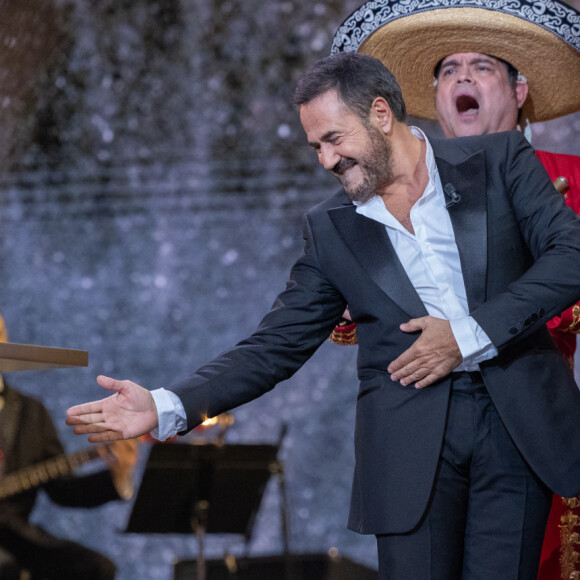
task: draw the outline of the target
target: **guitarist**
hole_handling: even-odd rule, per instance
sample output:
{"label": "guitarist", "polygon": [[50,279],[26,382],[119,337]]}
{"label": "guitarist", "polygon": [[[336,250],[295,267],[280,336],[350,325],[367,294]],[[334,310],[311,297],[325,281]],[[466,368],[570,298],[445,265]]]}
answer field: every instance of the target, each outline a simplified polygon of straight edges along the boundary
{"label": "guitarist", "polygon": [[[19,580],[21,568],[28,570],[34,578],[69,580],[108,580],[115,578],[115,564],[106,557],[77,543],[55,537],[39,526],[30,524],[28,520],[33,508],[38,488],[36,487],[0,501],[0,579],[5,580]],[[0,375],[0,461],[5,475],[65,453],[47,409],[38,401],[20,393],[6,384]],[[111,468],[83,477],[68,477],[51,481],[42,486],[53,501],[61,505],[83,507],[94,507],[109,501],[130,498],[133,492],[132,475],[137,456],[136,442],[123,441],[124,445],[98,449]],[[0,315],[0,342],[7,342],[4,322]]]}

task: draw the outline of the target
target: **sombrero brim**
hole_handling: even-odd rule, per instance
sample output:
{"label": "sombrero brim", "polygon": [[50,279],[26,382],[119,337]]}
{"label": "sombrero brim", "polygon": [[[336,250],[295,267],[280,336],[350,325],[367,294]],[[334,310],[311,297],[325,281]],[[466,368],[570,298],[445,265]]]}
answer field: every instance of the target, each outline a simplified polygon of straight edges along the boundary
{"label": "sombrero brim", "polygon": [[428,119],[436,119],[435,92],[433,85],[433,69],[441,59],[458,52],[479,52],[506,60],[528,79],[529,95],[524,107],[524,113],[530,122],[545,121],[580,110],[580,53],[561,38],[537,25],[518,17],[486,9],[466,7],[449,7],[400,17],[381,26],[371,33],[358,48],[359,52],[379,58],[398,80],[410,115]]}

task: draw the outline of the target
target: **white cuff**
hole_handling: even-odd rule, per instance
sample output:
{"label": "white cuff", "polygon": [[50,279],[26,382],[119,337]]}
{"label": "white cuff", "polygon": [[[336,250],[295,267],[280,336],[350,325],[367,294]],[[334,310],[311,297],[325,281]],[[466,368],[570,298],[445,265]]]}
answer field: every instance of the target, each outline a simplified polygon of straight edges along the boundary
{"label": "white cuff", "polygon": [[162,388],[150,391],[157,409],[158,417],[158,427],[151,431],[150,435],[154,438],[160,441],[164,441],[178,434],[177,433],[185,430],[187,425],[186,413],[178,396],[171,391]]}
{"label": "white cuff", "polygon": [[472,317],[468,316],[449,321],[451,328],[463,358],[462,366],[465,366],[467,370],[471,370],[470,365],[474,366],[481,362],[488,360],[497,356],[498,352],[485,332]]}

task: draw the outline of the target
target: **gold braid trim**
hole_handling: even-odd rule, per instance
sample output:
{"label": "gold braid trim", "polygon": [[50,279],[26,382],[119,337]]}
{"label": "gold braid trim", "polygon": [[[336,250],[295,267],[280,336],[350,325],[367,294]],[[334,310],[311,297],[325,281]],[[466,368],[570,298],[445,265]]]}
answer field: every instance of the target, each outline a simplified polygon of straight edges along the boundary
{"label": "gold braid trim", "polygon": [[560,563],[562,576],[562,580],[580,580],[580,515],[573,512],[580,507],[580,496],[572,498],[562,498],[563,503],[567,509],[560,519],[560,537],[561,541],[560,550]]}
{"label": "gold braid trim", "polygon": [[571,323],[568,328],[559,329],[563,332],[567,332],[571,333],[576,334],[580,333],[580,305],[575,305],[572,310],[572,314],[573,318]]}
{"label": "gold braid trim", "polygon": [[349,346],[358,344],[356,324],[354,323],[343,323],[335,328],[331,334],[329,338],[330,341],[336,344],[345,346]]}

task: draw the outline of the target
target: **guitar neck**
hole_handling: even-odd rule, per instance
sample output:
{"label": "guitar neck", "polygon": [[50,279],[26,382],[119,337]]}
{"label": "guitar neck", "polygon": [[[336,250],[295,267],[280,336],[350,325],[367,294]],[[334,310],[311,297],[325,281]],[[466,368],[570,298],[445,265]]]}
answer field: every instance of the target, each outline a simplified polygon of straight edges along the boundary
{"label": "guitar neck", "polygon": [[93,447],[68,454],[64,454],[21,469],[15,472],[10,473],[0,479],[0,499],[5,499],[24,491],[37,487],[46,483],[69,475],[77,468],[86,463],[95,459],[99,458],[99,453],[98,448]]}

